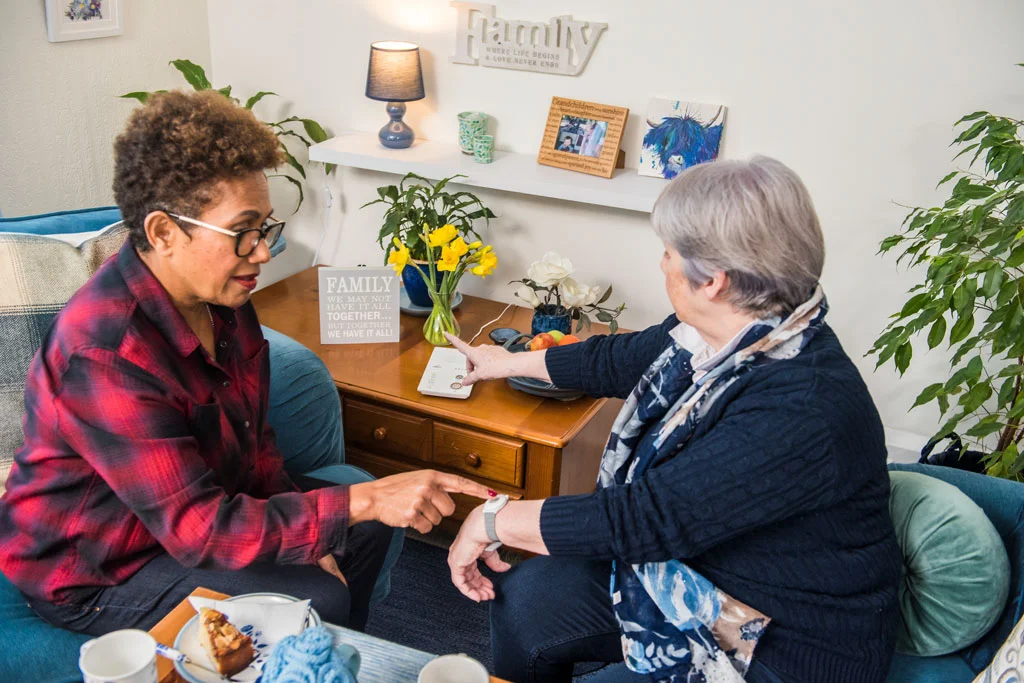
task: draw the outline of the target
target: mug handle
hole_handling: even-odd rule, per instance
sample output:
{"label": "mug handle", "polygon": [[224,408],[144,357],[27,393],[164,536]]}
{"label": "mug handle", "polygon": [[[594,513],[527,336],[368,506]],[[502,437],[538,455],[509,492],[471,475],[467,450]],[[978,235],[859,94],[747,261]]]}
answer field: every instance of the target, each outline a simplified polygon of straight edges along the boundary
{"label": "mug handle", "polygon": [[335,651],[339,654],[353,675],[357,676],[359,672],[361,663],[361,656],[358,650],[354,647],[345,643],[340,643],[334,646]]}

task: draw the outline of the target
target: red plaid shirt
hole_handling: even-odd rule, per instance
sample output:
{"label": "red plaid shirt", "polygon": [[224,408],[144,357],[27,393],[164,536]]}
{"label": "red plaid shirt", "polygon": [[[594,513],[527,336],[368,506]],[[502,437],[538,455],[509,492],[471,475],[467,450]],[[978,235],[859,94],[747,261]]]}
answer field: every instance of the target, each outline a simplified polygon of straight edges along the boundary
{"label": "red plaid shirt", "polygon": [[18,450],[0,505],[0,570],[26,595],[55,602],[75,602],[92,588],[119,584],[165,550],[185,566],[230,570],[256,563],[307,564],[343,548],[348,528],[348,489],[338,486],[301,494],[288,478],[266,417],[269,387],[269,351],[251,302],[236,310],[214,307],[216,360],[209,355],[129,242],[75,294],[54,321],[28,372],[25,395],[24,446]]}

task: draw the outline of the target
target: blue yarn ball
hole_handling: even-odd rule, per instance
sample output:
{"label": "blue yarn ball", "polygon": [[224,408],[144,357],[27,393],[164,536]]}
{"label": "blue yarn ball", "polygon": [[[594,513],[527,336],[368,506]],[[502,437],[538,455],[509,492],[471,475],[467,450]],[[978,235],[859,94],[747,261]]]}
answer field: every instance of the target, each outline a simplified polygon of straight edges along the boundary
{"label": "blue yarn ball", "polygon": [[263,669],[261,680],[266,683],[356,683],[356,679],[339,653],[334,650],[332,634],[325,628],[321,626],[307,629],[301,635],[285,637],[277,644]]}

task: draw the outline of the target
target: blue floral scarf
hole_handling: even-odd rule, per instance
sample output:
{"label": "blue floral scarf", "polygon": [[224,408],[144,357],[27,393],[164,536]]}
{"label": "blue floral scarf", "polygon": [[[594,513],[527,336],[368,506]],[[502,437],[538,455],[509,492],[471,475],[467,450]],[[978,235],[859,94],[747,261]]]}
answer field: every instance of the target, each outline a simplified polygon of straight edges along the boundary
{"label": "blue floral scarf", "polygon": [[[758,641],[771,618],[727,595],[680,560],[629,565],[614,562],[610,590],[615,613],[620,626],[624,659],[629,669],[661,682],[713,683],[743,681]],[[812,297],[784,320],[778,317],[760,320],[749,326],[734,349],[702,373],[694,373],[691,353],[676,342],[663,352],[644,374],[617,417],[602,459],[598,485],[603,488],[627,483],[681,452],[703,417],[731,384],[753,368],[797,356],[823,325],[827,304],[819,285]]]}

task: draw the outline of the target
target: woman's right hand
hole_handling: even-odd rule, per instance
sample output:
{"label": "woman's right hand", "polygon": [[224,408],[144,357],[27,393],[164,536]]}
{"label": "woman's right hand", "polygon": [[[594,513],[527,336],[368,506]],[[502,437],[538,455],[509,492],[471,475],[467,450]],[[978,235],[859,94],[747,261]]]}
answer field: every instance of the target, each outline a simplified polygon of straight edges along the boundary
{"label": "woman's right hand", "polygon": [[421,533],[427,533],[444,518],[455,512],[455,505],[448,493],[462,493],[486,500],[496,494],[487,487],[460,476],[429,470],[420,470],[389,476],[373,481],[349,486],[350,525],[365,521],[379,521],[389,526],[400,528],[412,527]]}
{"label": "woman's right hand", "polygon": [[513,376],[533,377],[550,382],[545,363],[546,350],[520,353],[512,353],[500,346],[488,345],[470,346],[450,333],[445,333],[445,336],[455,349],[461,352],[467,358],[467,374],[461,381],[463,385],[468,386],[482,380],[497,379]]}

